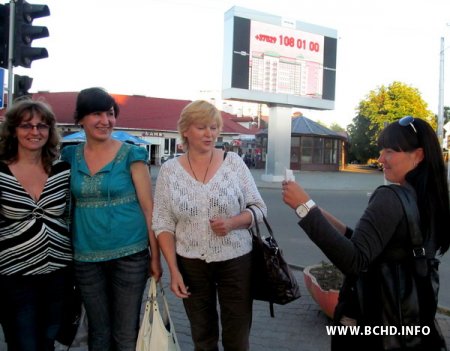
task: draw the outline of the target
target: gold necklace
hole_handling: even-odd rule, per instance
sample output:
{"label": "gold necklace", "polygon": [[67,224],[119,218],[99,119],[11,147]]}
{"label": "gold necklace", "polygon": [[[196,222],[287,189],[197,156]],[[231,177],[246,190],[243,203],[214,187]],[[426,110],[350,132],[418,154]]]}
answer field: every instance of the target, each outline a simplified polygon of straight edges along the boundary
{"label": "gold necklace", "polygon": [[[209,168],[212,162],[213,157],[214,153],[214,151],[211,152],[211,157],[205,173],[202,183],[205,184],[206,177],[208,173]],[[190,168],[191,171],[195,178],[197,182],[198,180],[198,179],[192,167],[189,155],[189,150],[187,153],[187,157]]]}

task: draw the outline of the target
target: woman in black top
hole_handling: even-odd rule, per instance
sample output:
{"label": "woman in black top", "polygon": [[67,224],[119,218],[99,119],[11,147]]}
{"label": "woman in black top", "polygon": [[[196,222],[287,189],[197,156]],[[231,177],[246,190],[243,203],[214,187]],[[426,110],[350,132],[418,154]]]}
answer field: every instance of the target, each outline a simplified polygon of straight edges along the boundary
{"label": "woman in black top", "polygon": [[62,318],[64,290],[68,282],[67,266],[72,262],[71,243],[68,230],[68,218],[70,169],[67,163],[58,160],[58,139],[55,117],[49,106],[39,101],[26,100],[15,103],[7,112],[0,133],[0,288],[0,319],[10,351],[40,351],[54,350],[54,341],[59,330]]}
{"label": "woman in black top", "polygon": [[[358,315],[358,306],[349,304],[352,308],[343,312],[342,318],[336,322],[349,326],[358,325],[359,318],[369,320],[372,326],[382,326],[385,319],[385,309],[389,304],[381,286],[385,279],[386,271],[381,271],[380,267],[385,263],[403,264],[413,258],[407,222],[400,200],[390,187],[382,186],[375,190],[364,213],[353,231],[327,212],[318,208],[303,189],[294,182],[283,182],[283,201],[295,210],[301,219],[299,224],[311,239],[347,277],[368,276],[371,288],[363,290],[370,293],[364,297],[367,308],[363,315]],[[439,262],[433,258],[438,254],[443,254],[448,250],[450,241],[450,212],[448,187],[441,149],[435,133],[428,123],[423,120],[407,116],[391,124],[382,131],[377,142],[381,150],[379,160],[383,165],[385,177],[389,182],[398,184],[416,198],[420,216],[420,227],[424,241],[425,253],[428,262]],[[418,319],[427,320],[433,336],[419,335],[419,337],[403,338],[401,349],[415,349],[440,350],[442,345],[438,332],[438,328],[434,328],[435,306],[427,309],[422,306]],[[387,349],[387,339],[380,335],[372,338],[368,336],[343,338],[332,338],[332,346],[336,349],[343,348],[343,344],[352,343],[357,349],[364,345],[364,349],[377,350]],[[431,306],[436,303],[433,295],[425,304]],[[357,300],[358,296],[354,295],[351,299]],[[428,317],[422,318],[425,313],[429,313]],[[341,300],[345,299],[341,290]]]}

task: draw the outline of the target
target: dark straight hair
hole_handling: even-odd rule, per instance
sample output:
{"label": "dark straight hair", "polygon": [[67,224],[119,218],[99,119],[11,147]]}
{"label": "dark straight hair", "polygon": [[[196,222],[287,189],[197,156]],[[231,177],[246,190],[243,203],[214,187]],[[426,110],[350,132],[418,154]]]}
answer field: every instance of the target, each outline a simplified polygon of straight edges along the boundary
{"label": "dark straight hair", "polygon": [[387,126],[381,133],[378,139],[378,145],[380,149],[387,148],[405,152],[412,151],[418,148],[422,148],[424,153],[424,158],[414,169],[407,173],[405,177],[406,181],[414,187],[417,195],[417,202],[421,216],[421,229],[425,236],[429,236],[432,230],[436,233],[438,248],[440,254],[446,253],[450,245],[450,210],[449,191],[442,151],[437,137],[435,132],[427,122],[418,118],[414,118],[412,122],[413,126],[409,124],[402,125],[397,121]]}
{"label": "dark straight hair", "polygon": [[119,109],[118,105],[113,97],[105,90],[98,87],[94,87],[85,89],[79,92],[76,102],[76,107],[74,115],[74,119],[77,124],[85,116],[95,112],[99,112],[108,111],[112,108],[114,109],[115,117],[117,118],[119,114]]}

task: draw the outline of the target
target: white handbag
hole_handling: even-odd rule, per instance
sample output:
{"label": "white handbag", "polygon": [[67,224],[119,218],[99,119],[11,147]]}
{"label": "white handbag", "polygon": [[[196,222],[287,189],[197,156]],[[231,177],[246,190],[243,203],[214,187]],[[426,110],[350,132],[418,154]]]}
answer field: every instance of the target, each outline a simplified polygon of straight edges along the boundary
{"label": "white handbag", "polygon": [[[175,332],[173,323],[170,317],[168,305],[163,288],[160,281],[157,286],[156,280],[152,277],[150,280],[148,296],[146,304],[143,319],[139,331],[136,347],[136,351],[180,351],[179,344]],[[164,310],[161,312],[159,307],[158,296],[163,302]]]}

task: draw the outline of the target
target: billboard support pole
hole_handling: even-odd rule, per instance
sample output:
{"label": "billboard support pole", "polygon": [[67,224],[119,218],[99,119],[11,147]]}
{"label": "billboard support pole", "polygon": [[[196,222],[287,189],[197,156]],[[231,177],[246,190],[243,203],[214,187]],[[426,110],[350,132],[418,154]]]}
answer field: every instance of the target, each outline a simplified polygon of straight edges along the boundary
{"label": "billboard support pole", "polygon": [[273,105],[269,107],[268,148],[267,146],[266,165],[265,174],[262,175],[262,180],[269,182],[280,182],[284,180],[285,170],[290,168],[291,138],[291,124],[292,120],[291,115],[291,108],[289,107]]}

